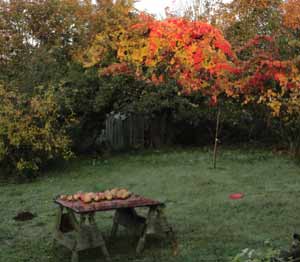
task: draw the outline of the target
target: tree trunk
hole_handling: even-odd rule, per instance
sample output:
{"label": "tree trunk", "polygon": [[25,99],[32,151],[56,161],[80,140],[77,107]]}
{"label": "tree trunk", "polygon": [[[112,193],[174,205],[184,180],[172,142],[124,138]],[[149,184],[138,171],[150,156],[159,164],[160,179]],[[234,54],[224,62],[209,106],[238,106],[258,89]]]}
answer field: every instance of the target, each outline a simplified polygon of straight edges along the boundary
{"label": "tree trunk", "polygon": [[218,138],[219,133],[220,119],[221,112],[220,107],[218,107],[217,118],[216,128],[215,137],[214,149],[213,156],[213,168],[216,169],[217,165],[217,152],[219,139]]}

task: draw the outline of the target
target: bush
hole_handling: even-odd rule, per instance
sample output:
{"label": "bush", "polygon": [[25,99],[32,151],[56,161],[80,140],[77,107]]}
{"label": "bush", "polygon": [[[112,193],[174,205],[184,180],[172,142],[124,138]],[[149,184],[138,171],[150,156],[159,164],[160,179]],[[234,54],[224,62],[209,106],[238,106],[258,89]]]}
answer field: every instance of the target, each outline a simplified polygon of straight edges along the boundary
{"label": "bush", "polygon": [[0,99],[2,103],[0,110],[0,165],[11,173],[14,172],[21,174],[31,175],[37,172],[44,163],[51,159],[62,158],[66,159],[72,156],[70,149],[70,140],[67,134],[67,129],[74,120],[71,113],[63,112],[57,102],[55,88],[51,86],[46,88],[41,86],[35,89],[34,95],[29,96],[21,92],[17,89],[10,88],[0,83]]}

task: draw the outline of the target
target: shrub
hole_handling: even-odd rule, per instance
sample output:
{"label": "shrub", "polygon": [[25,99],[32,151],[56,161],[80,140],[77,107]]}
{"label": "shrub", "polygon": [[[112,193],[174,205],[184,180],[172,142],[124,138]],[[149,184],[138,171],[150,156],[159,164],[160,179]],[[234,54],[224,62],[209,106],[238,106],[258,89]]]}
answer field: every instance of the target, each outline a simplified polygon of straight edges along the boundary
{"label": "shrub", "polygon": [[72,156],[70,149],[70,140],[67,134],[68,127],[74,120],[71,113],[63,112],[61,107],[57,104],[55,93],[55,88],[51,86],[46,88],[42,86],[35,88],[34,95],[30,96],[26,95],[19,90],[0,84],[0,98],[2,105],[0,109],[0,162],[1,166],[6,168],[10,173],[14,171],[20,174],[30,175],[38,171],[43,164],[50,159],[61,158],[67,159]]}

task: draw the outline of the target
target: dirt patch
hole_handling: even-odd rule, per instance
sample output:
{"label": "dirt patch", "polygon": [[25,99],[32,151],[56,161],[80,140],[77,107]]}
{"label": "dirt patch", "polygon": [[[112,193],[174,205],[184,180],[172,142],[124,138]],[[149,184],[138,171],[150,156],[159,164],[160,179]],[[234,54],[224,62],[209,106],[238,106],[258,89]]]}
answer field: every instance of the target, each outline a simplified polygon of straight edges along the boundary
{"label": "dirt patch", "polygon": [[35,215],[30,212],[26,212],[28,211],[24,212],[19,212],[13,219],[17,221],[26,221],[31,220],[35,217],[37,216]]}

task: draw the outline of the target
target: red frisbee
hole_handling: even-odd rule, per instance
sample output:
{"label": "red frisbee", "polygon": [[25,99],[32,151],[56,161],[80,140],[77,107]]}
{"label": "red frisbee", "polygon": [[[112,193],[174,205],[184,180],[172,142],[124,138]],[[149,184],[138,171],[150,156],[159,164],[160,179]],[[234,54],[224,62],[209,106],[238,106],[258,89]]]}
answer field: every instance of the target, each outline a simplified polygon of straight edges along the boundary
{"label": "red frisbee", "polygon": [[240,199],[244,197],[244,194],[242,193],[235,193],[230,195],[229,194],[229,198],[233,200],[235,200]]}

